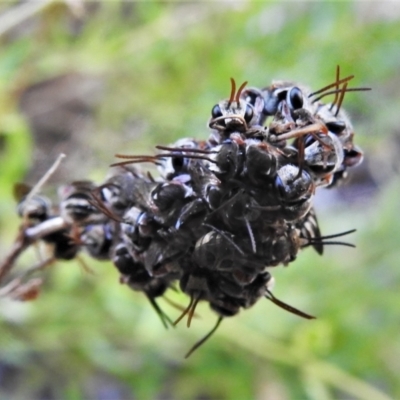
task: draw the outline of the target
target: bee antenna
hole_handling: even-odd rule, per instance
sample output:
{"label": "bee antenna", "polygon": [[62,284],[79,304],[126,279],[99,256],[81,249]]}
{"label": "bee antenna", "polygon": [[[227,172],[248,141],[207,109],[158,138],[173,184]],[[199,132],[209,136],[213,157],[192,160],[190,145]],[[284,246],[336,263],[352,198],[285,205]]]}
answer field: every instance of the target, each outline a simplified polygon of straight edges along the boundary
{"label": "bee antenna", "polygon": [[[172,300],[164,295],[163,298],[169,305],[182,312],[186,309],[185,308],[181,306],[181,305]],[[193,318],[200,318],[200,316],[194,312],[193,314]],[[176,288],[171,287],[173,290],[177,291]]]}
{"label": "bee antenna", "polygon": [[[178,148],[171,147],[158,145],[157,144],[156,149],[170,151],[188,152],[192,153],[209,154],[215,154],[218,152],[216,151],[203,149],[183,148],[178,147]],[[164,154],[160,154],[161,157]]]}
{"label": "bee antenna", "polygon": [[154,158],[154,156],[148,155],[129,155],[119,154],[115,154],[115,157],[123,159],[127,159],[132,160],[141,159]]}
{"label": "bee antenna", "polygon": [[185,356],[184,358],[187,359],[192,353],[209,339],[215,332],[218,328],[223,319],[223,318],[221,315],[218,319],[216,324],[211,331],[194,345],[192,347]]}
{"label": "bee antenna", "polygon": [[326,86],[316,91],[309,94],[308,97],[310,98],[316,95],[324,92],[327,90],[333,88],[331,87],[336,87],[336,89],[339,85],[349,81],[354,78],[354,75],[353,75],[348,76],[348,77],[337,80],[333,83]]}
{"label": "bee antenna", "polygon": [[335,234],[329,235],[320,236],[320,239],[330,239],[340,237],[356,232],[356,229],[353,229],[346,231]]}
{"label": "bee antenna", "polygon": [[156,165],[160,165],[159,164],[156,159],[153,158],[153,160],[150,156],[145,158],[132,159],[128,161],[124,161],[111,164],[110,163],[110,167],[114,167],[118,166],[122,167],[127,165],[140,163],[149,162],[150,162]]}
{"label": "bee antenna", "polygon": [[212,163],[216,163],[217,162],[213,160],[208,157],[200,155],[192,154],[182,154],[174,153],[170,154],[166,153],[165,153],[154,156],[158,159],[161,159],[166,157],[173,158],[179,158],[198,159],[205,160]]}
{"label": "bee antenna", "polygon": [[356,247],[355,245],[350,243],[338,241],[329,241],[327,240],[332,239],[344,236],[355,232],[356,230],[357,229],[353,229],[347,231],[336,234],[329,235],[316,237],[308,239],[308,242],[303,246],[301,247],[306,247],[310,245],[318,244],[327,245],[341,245],[354,248]]}
{"label": "bee antenna", "polygon": [[310,245],[318,244],[322,244],[323,246],[328,245],[340,245],[354,248],[357,247],[353,244],[347,242],[333,241],[326,241],[313,239],[309,239],[311,240],[305,245],[301,247],[306,247]]}
{"label": "bee antenna", "polygon": [[231,84],[231,92],[230,97],[228,103],[228,108],[231,104],[235,99],[236,88],[236,84],[233,78],[230,78]]}
{"label": "bee antenna", "polygon": [[[320,100],[324,97],[332,94],[341,93],[343,89],[336,89],[325,93],[318,97],[312,100],[312,103],[314,103]],[[347,93],[350,92],[369,91],[372,89],[370,88],[365,87],[361,87],[359,88],[346,88],[345,92]],[[333,105],[335,105],[334,103]]]}
{"label": "bee antenna", "polygon": [[123,220],[116,215],[110,210],[107,207],[99,196],[98,191],[107,186],[108,185],[102,185],[91,192],[92,199],[88,199],[89,205],[90,204],[96,208],[109,218],[117,222],[123,222]]}
{"label": "bee antenna", "polygon": [[317,97],[311,101],[314,103],[329,95],[334,94],[335,94],[335,100],[339,93],[342,93],[343,89],[341,87],[340,89],[336,89],[322,94],[321,96]]}
{"label": "bee antenna", "polygon": [[[340,79],[340,67],[341,66],[337,65],[336,70],[336,81],[337,83]],[[338,98],[338,92],[337,94],[336,92],[335,97],[332,103],[330,110],[332,110],[333,105],[337,103],[336,102]],[[336,90],[339,90],[339,84],[336,84]]]}
{"label": "bee antenna", "polygon": [[240,97],[241,94],[243,90],[247,84],[249,82],[245,81],[239,88],[236,94],[235,98],[235,102],[239,103]]}
{"label": "bee antenna", "polygon": [[335,116],[336,118],[339,112],[345,96],[348,83],[345,83],[340,93],[338,101],[336,108]]}
{"label": "bee antenna", "polygon": [[287,304],[278,299],[267,289],[266,288],[266,293],[265,297],[272,302],[282,308],[294,314],[304,318],[307,319],[316,319],[316,317],[310,315]]}

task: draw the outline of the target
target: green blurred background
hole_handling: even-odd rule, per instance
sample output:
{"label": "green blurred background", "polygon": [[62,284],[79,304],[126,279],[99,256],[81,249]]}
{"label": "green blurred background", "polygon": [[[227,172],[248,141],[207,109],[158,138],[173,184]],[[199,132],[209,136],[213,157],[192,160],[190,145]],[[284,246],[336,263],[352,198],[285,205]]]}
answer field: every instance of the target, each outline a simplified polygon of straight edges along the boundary
{"label": "green blurred background", "polygon": [[[319,317],[313,321],[303,320],[265,301],[231,319],[225,319],[214,337],[187,360],[182,359],[186,351],[214,325],[216,318],[205,305],[198,306],[199,317],[188,330],[184,323],[166,331],[144,296],[119,284],[117,271],[110,265],[84,258],[94,273],[84,272],[77,262],[59,263],[45,273],[45,288],[36,302],[20,303],[0,298],[0,398],[15,399],[273,399],[381,399],[400,398],[399,228],[400,76],[400,2],[126,2],[112,1],[91,3],[72,0],[63,2],[37,1],[0,3],[0,254],[5,255],[15,237],[19,223],[11,190],[15,181],[36,182],[61,151],[68,157],[44,190],[53,196],[58,185],[74,179],[91,178],[101,182],[118,152],[127,154],[152,153],[156,144],[168,144],[181,137],[208,138],[207,123],[213,104],[229,95],[229,77],[261,88],[275,79],[290,79],[317,89],[333,81],[336,65],[341,65],[342,76],[355,74],[352,86],[370,86],[374,91],[347,94],[344,105],[354,123],[357,143],[365,152],[365,160],[342,188],[317,191],[316,206],[323,235],[357,228],[357,233],[348,238],[357,248],[327,247],[322,258],[311,249],[304,250],[289,268],[278,267],[272,272],[277,282],[274,292],[281,300]],[[34,250],[18,260],[19,271],[31,266],[37,259]],[[160,304],[173,320],[181,313],[160,299]],[[167,295],[184,306],[188,299],[176,292]]]}

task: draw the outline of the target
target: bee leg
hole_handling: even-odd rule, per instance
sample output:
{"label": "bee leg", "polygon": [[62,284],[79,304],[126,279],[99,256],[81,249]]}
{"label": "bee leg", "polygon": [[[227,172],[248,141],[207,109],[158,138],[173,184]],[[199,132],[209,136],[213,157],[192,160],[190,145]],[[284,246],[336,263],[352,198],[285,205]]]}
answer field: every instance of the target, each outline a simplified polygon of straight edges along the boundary
{"label": "bee leg", "polygon": [[310,315],[287,304],[283,302],[278,299],[268,290],[266,290],[266,293],[265,297],[272,302],[282,308],[294,314],[307,319],[316,319],[316,317]]}
{"label": "bee leg", "polygon": [[191,321],[195,313],[195,310],[198,303],[201,297],[201,293],[200,291],[198,295],[195,299],[191,308],[189,312],[187,323],[187,327],[189,328],[191,323]]}
{"label": "bee leg", "polygon": [[181,321],[186,314],[190,311],[194,301],[194,297],[192,296],[191,296],[189,304],[187,307],[173,324],[175,326]]}
{"label": "bee leg", "polygon": [[[274,138],[274,141],[279,142],[283,140],[293,139],[296,138],[300,138],[304,136],[309,134],[314,136],[316,140],[321,141],[320,137],[317,140],[317,133],[328,134],[328,130],[324,123],[320,122],[314,123],[301,128],[294,129],[289,132],[280,135],[276,135],[276,138]],[[326,145],[326,143],[323,144]]]}
{"label": "bee leg", "polygon": [[153,297],[147,294],[146,295],[152,306],[156,312],[165,328],[168,329],[168,324],[174,327],[174,323],[173,322],[162,310]]}
{"label": "bee leg", "polygon": [[188,306],[182,313],[179,317],[173,324],[175,326],[187,313],[188,315],[187,327],[190,327],[191,321],[195,314],[195,310],[198,303],[203,293],[202,291],[197,291],[197,296],[193,293],[191,296],[190,302]]}
{"label": "bee leg", "polygon": [[299,141],[298,152],[298,161],[299,169],[297,174],[295,178],[293,179],[295,180],[299,179],[301,176],[303,171],[304,161],[304,157],[305,145],[303,140],[301,140]]}
{"label": "bee leg", "polygon": [[196,343],[192,347],[185,356],[184,358],[186,359],[187,358],[198,348],[210,338],[215,331],[216,331],[223,319],[223,318],[224,317],[220,316],[217,321],[216,325],[214,327],[209,333]]}
{"label": "bee leg", "polygon": [[[170,305],[176,309],[182,312],[186,311],[184,310],[186,309],[179,304],[170,299],[165,296],[163,296],[163,299]],[[193,318],[200,318],[200,316],[194,312],[193,314]]]}
{"label": "bee leg", "polygon": [[251,226],[246,217],[244,220],[246,224],[246,227],[248,231],[252,247],[252,250],[255,255],[257,251],[256,243],[253,231],[252,230]]}

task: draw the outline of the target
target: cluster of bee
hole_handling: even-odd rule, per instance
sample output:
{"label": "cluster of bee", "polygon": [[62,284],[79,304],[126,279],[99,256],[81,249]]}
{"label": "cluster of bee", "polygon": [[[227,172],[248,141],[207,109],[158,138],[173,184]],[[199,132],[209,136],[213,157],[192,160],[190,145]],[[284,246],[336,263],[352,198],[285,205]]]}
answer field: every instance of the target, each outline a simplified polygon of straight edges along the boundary
{"label": "cluster of bee", "polygon": [[[199,301],[206,301],[218,316],[217,323],[211,332],[191,349],[188,355],[206,340],[217,328],[223,318],[234,316],[243,308],[248,308],[264,297],[287,310],[306,318],[313,317],[278,300],[271,292],[274,283],[270,267],[286,265],[295,260],[300,249],[311,246],[321,255],[326,244],[350,245],[333,239],[353,231],[327,236],[321,236],[312,202],[317,188],[334,186],[344,179],[348,169],[361,163],[363,153],[354,143],[354,131],[349,119],[341,107],[345,94],[350,91],[368,90],[364,88],[348,88],[348,83],[353,77],[340,78],[338,67],[335,82],[315,92],[294,83],[279,81],[263,89],[248,88],[244,82],[237,90],[232,78],[230,98],[213,106],[208,124],[210,131],[208,140],[181,139],[169,147],[157,146],[158,153],[154,155],[116,155],[122,160],[112,165],[112,172],[101,186],[88,181],[75,182],[60,189],[60,202],[54,215],[46,198],[37,195],[19,203],[19,211],[34,227],[60,220],[56,230],[45,231],[40,240],[53,244],[55,259],[73,259],[82,248],[96,259],[111,260],[119,272],[121,282],[146,295],[166,327],[175,324],[185,316],[189,327]],[[191,300],[174,324],[161,309],[155,300],[177,284]],[[161,176],[157,178],[138,169],[139,163],[154,163]],[[330,104],[320,101],[329,94],[334,97]]]}

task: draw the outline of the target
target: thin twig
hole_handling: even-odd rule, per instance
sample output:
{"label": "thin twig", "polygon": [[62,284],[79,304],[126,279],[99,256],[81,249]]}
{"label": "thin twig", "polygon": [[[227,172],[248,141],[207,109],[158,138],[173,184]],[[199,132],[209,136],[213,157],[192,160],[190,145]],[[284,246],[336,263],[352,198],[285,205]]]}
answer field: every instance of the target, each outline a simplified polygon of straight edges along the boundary
{"label": "thin twig", "polygon": [[[57,217],[45,221],[39,225],[29,228],[25,228],[24,223],[20,228],[18,234],[10,251],[3,261],[0,264],[0,283],[14,266],[15,262],[22,252],[37,240],[51,233],[61,230],[68,226],[62,217]],[[65,157],[65,154],[60,154],[53,164],[34,187],[32,189],[27,196],[25,200],[28,203],[34,195],[35,195],[54,173]]]}
{"label": "thin twig", "polygon": [[70,225],[61,217],[55,217],[36,226],[25,229],[21,228],[13,245],[10,251],[4,260],[0,264],[0,283],[13,267],[15,262],[22,252],[26,250],[31,244],[47,235],[62,230]]}
{"label": "thin twig", "polygon": [[60,165],[62,161],[66,156],[65,154],[61,153],[57,158],[56,160],[48,170],[29,192],[24,201],[25,201],[27,205],[31,199],[40,191],[42,187],[56,171]]}
{"label": "thin twig", "polygon": [[24,231],[21,229],[10,251],[6,257],[0,265],[0,283],[6,274],[7,275],[14,265],[15,261],[24,250],[28,247],[30,243],[29,239],[25,236]]}
{"label": "thin twig", "polygon": [[27,278],[34,273],[44,269],[49,266],[56,261],[56,257],[51,256],[47,258],[43,260],[42,260],[25,271],[17,278],[21,280],[22,280]]}
{"label": "thin twig", "polygon": [[0,36],[13,28],[27,19],[31,17],[55,1],[53,0],[42,0],[38,1],[32,1],[24,2],[18,5],[11,8],[3,14],[0,18]]}

